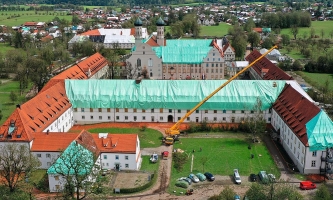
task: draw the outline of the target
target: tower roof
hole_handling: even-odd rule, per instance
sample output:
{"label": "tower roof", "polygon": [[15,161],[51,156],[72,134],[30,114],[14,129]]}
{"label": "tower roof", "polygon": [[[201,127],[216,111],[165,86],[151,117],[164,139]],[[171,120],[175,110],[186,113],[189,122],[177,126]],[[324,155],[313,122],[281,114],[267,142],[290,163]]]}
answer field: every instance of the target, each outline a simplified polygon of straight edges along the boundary
{"label": "tower roof", "polygon": [[142,26],[142,22],[140,18],[138,17],[134,23],[135,26]]}
{"label": "tower roof", "polygon": [[162,19],[161,17],[157,20],[156,25],[159,26],[164,26],[165,24],[165,23]]}

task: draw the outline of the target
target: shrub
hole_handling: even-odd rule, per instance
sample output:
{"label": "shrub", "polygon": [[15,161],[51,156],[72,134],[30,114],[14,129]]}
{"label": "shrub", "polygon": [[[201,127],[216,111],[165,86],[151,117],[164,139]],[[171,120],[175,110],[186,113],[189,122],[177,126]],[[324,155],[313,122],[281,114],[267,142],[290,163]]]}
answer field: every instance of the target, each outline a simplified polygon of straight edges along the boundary
{"label": "shrub", "polygon": [[175,152],[174,154],[173,152],[174,166],[178,172],[181,171],[182,171],[183,167],[183,166],[186,162],[188,158],[186,154],[178,152]]}
{"label": "shrub", "polygon": [[174,184],[178,187],[179,187],[187,189],[188,187],[188,183],[184,181],[178,181]]}
{"label": "shrub", "polygon": [[140,131],[143,132],[146,130],[147,126],[145,125],[143,125],[140,127]]}

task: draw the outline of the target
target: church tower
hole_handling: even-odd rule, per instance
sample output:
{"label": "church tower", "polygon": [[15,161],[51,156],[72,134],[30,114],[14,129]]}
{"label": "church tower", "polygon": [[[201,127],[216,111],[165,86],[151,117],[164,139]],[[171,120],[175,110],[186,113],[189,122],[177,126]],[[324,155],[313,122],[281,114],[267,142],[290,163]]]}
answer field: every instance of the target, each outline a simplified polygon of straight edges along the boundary
{"label": "church tower", "polygon": [[137,45],[142,43],[142,22],[139,17],[138,17],[134,23],[135,29],[135,44],[137,47]]}
{"label": "church tower", "polygon": [[165,46],[164,33],[164,26],[165,24],[161,17],[157,20],[156,24],[157,28],[157,44],[160,46]]}

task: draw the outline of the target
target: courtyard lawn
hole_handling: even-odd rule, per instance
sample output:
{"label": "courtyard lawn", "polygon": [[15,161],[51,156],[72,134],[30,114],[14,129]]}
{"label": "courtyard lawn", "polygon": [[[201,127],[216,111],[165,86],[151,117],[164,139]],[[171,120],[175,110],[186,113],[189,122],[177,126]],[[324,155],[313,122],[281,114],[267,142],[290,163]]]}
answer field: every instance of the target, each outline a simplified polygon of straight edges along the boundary
{"label": "courtyard lawn", "polygon": [[151,148],[158,147],[161,145],[162,135],[159,131],[153,129],[147,128],[143,131],[140,130],[140,128],[99,128],[95,129],[89,129],[88,131],[92,133],[108,133],[127,134],[137,134],[139,135],[140,143],[140,148]]}
{"label": "courtyard lawn", "polygon": [[333,91],[333,83],[332,85],[333,80],[333,76],[332,74],[318,73],[311,73],[307,72],[297,71],[296,73],[299,75],[307,82],[311,85],[318,88],[323,87],[325,86],[325,82],[328,80],[330,84],[329,85],[329,90],[332,91]]}
{"label": "courtyard lawn", "polygon": [[[180,141],[174,144],[174,149],[180,148],[180,149],[184,150],[189,159],[184,165],[183,170],[179,173],[174,167],[174,162],[172,165],[172,172],[169,189],[168,187],[169,192],[175,191],[179,192],[184,190],[175,186],[176,180],[181,177],[187,176],[190,174],[192,154],[194,153],[193,172],[195,174],[199,172],[203,173],[206,172],[210,172],[215,175],[231,176],[235,168],[239,169],[240,176],[248,176],[252,173],[258,174],[259,171],[264,170],[268,173],[272,173],[279,177],[280,177],[280,173],[275,163],[264,144],[262,143],[251,144],[252,149],[248,150],[248,143],[247,139],[233,138],[181,138]],[[203,160],[207,159],[204,166],[203,165]],[[251,159],[251,154],[253,154],[255,158]],[[202,147],[202,151],[200,152],[200,147]],[[194,149],[196,152],[191,153]]]}
{"label": "courtyard lawn", "polygon": [[161,157],[159,157],[159,159],[157,163],[151,163],[149,159],[150,159],[150,156],[141,156],[142,160],[142,162],[140,170],[143,171],[147,171],[151,172],[158,171],[159,166]]}
{"label": "courtyard lawn", "polygon": [[[310,34],[311,28],[314,28],[315,32],[315,34],[319,36],[320,39],[321,37],[321,30],[324,30],[324,38],[331,38],[329,34],[330,34],[331,31],[333,31],[333,21],[312,21],[311,23],[311,27],[308,28],[307,27],[301,28],[299,28],[299,33],[297,34],[297,38],[302,38],[304,34],[308,37],[310,36]],[[290,31],[292,29],[288,28],[286,29],[282,29],[280,34],[285,34],[289,35],[292,40],[294,38]]]}

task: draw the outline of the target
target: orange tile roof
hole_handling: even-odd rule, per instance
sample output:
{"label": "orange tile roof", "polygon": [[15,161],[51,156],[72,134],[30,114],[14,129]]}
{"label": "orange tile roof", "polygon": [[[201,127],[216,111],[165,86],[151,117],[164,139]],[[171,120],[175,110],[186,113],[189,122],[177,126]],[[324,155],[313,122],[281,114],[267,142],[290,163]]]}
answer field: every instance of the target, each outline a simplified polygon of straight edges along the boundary
{"label": "orange tile roof", "polygon": [[135,35],[135,28],[131,28],[131,30],[130,35],[136,36]]}
{"label": "orange tile roof", "polygon": [[73,65],[73,66],[64,71],[57,75],[52,78],[53,79],[80,79],[87,79],[87,77],[86,73],[84,73],[80,67],[76,65]]}
{"label": "orange tile roof", "polygon": [[100,154],[100,150],[92,135],[94,135],[85,130],[82,130],[81,132],[75,139],[76,142],[83,146],[90,151],[94,153],[96,157]]}
{"label": "orange tile roof", "polygon": [[119,152],[124,153],[128,153],[135,154],[136,152],[137,134],[109,134],[108,133],[107,138],[99,138],[99,134],[91,134],[101,153],[115,153]]}
{"label": "orange tile roof", "polygon": [[[293,78],[286,73],[281,69],[270,61],[270,60],[265,57],[263,57],[263,58],[256,62],[252,67],[256,72],[257,74],[261,76],[262,70],[268,70],[266,74],[261,78],[264,80],[293,80]],[[244,59],[250,62],[251,63],[262,55],[261,53],[256,50],[254,50]]]}
{"label": "orange tile roof", "polygon": [[84,73],[88,73],[89,69],[91,74],[90,75],[88,78],[92,76],[96,73],[101,69],[107,65],[108,65],[107,60],[99,53],[95,53],[95,54],[78,63],[77,65]]}
{"label": "orange tile roof", "polygon": [[43,151],[56,152],[65,150],[68,146],[74,139],[78,137],[79,133],[69,133],[57,132],[47,133],[44,132],[40,133],[33,133],[34,138],[33,143],[31,149],[31,151]]}
{"label": "orange tile roof", "polygon": [[26,22],[25,21],[24,26],[36,26],[37,24],[37,22]]}
{"label": "orange tile roof", "polygon": [[101,35],[98,29],[92,29],[94,30],[90,30],[79,35],[89,35],[87,36],[94,35]]}
{"label": "orange tile roof", "polygon": [[148,44],[150,46],[154,47],[155,46],[159,46],[157,43],[156,37],[154,36],[153,36],[145,43]]}
{"label": "orange tile roof", "polygon": [[273,108],[282,119],[289,127],[295,134],[305,146],[309,146],[308,141],[305,124],[318,114],[321,110],[319,108],[298,92],[290,85],[286,84],[285,88],[283,90],[276,101],[273,105]]}
{"label": "orange tile roof", "polygon": [[235,50],[229,43],[229,41],[227,44],[223,46],[223,52],[225,52],[229,46],[230,46],[233,52],[235,52]]}
{"label": "orange tile roof", "polygon": [[252,30],[259,33],[262,33],[262,28],[253,28]]}

